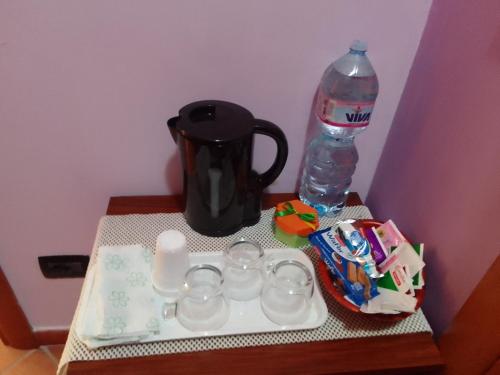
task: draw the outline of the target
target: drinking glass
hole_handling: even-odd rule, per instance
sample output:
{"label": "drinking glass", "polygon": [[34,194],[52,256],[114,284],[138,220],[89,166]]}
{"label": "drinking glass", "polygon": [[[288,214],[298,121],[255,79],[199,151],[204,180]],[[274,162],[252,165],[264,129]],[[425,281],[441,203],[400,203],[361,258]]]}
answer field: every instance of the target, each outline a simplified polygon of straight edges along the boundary
{"label": "drinking glass", "polygon": [[177,303],[176,310],[176,316],[179,322],[186,328],[192,331],[208,331],[215,330],[223,326],[229,317],[229,307],[222,291],[224,280],[221,272],[218,268],[211,265],[202,264],[191,267],[186,273],[184,287],[182,295]]}
{"label": "drinking glass", "polygon": [[243,301],[247,301],[258,297],[262,289],[263,281],[262,267],[263,267],[264,252],[262,248],[257,242],[244,238],[240,238],[229,245],[224,251],[224,268],[223,272],[224,278],[224,292],[227,297],[234,300]]}
{"label": "drinking glass", "polygon": [[294,260],[283,260],[271,266],[262,290],[261,297],[261,307],[266,316],[275,323],[281,325],[291,325],[303,323],[308,317],[310,312],[311,300],[314,289],[314,283],[312,275],[310,271],[305,265],[298,261]]}

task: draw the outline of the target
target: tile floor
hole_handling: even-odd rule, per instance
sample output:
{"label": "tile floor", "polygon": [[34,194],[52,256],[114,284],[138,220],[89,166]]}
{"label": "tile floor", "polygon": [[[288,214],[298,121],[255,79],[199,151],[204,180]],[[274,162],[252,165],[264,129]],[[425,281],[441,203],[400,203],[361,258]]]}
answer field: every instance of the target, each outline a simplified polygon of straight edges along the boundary
{"label": "tile floor", "polygon": [[5,345],[0,340],[0,375],[54,375],[56,371],[58,362],[64,346],[62,345],[43,346],[38,349],[30,350],[18,350]]}

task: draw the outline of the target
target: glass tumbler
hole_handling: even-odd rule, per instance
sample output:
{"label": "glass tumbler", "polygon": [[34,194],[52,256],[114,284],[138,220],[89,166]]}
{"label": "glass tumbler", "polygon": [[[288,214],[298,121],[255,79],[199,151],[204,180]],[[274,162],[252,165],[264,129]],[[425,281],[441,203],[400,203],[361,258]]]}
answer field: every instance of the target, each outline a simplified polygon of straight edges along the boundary
{"label": "glass tumbler", "polygon": [[262,269],[264,256],[264,252],[262,248],[257,242],[244,238],[240,238],[229,245],[224,251],[224,268],[223,272],[224,278],[224,292],[227,297],[234,300],[245,301],[251,300],[259,296],[263,285],[263,274]]}
{"label": "glass tumbler", "polygon": [[215,266],[202,264],[191,267],[187,272],[185,278],[184,289],[182,295],[177,303],[175,315],[180,323],[186,328],[192,331],[208,331],[215,330],[223,326],[228,319],[229,315],[229,306],[223,294],[222,288],[224,282],[221,271]]}
{"label": "glass tumbler", "polygon": [[311,300],[314,289],[314,283],[312,275],[310,271],[305,265],[298,261],[294,260],[283,260],[271,266],[262,290],[261,297],[261,307],[266,316],[275,323],[281,325],[291,325],[303,323],[308,317],[310,312]]}

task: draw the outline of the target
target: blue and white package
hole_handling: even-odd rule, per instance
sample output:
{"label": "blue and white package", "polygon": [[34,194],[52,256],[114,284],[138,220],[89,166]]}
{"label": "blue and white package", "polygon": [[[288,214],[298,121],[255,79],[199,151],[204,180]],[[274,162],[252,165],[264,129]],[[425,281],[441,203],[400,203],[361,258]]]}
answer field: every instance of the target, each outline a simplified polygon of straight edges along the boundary
{"label": "blue and white package", "polygon": [[328,267],[339,285],[343,289],[345,296],[355,304],[359,306],[379,294],[377,288],[376,282],[368,276],[363,266],[352,252],[344,243],[338,234],[331,228],[317,231],[309,235],[309,242],[319,250],[322,259]]}

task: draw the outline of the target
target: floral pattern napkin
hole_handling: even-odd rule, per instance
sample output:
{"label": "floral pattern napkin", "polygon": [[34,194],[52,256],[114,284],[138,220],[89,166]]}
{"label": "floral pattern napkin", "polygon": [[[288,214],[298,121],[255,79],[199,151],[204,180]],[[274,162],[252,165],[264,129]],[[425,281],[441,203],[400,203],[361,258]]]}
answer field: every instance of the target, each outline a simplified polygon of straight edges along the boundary
{"label": "floral pattern napkin", "polygon": [[82,340],[90,346],[96,347],[100,346],[98,340],[110,340],[116,343],[122,343],[136,341],[152,334],[158,334],[160,322],[160,313],[157,309],[156,299],[151,280],[152,258],[152,251],[140,245],[130,245],[128,246],[103,246],[99,247],[94,273],[94,279],[88,297],[87,310],[82,321],[78,326],[77,332]]}

